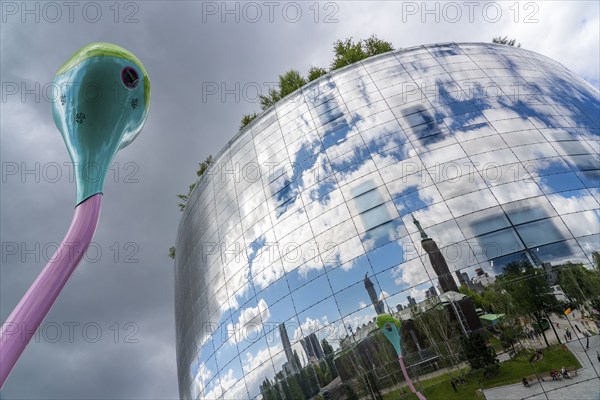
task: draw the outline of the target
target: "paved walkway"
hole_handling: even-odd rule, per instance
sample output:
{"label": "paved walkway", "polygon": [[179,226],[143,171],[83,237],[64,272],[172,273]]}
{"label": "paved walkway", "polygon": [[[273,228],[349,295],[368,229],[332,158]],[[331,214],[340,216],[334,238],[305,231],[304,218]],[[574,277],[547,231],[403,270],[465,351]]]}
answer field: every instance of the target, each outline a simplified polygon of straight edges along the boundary
{"label": "paved walkway", "polygon": [[545,381],[533,383],[530,388],[524,387],[521,383],[483,390],[487,400],[507,400],[520,399],[543,400],[600,400],[600,363],[597,358],[597,351],[600,351],[600,336],[596,335],[589,339],[589,349],[585,350],[586,340],[582,334],[576,335],[572,333],[572,339],[567,345],[583,366],[572,379],[563,379],[559,381],[553,381],[547,377]]}

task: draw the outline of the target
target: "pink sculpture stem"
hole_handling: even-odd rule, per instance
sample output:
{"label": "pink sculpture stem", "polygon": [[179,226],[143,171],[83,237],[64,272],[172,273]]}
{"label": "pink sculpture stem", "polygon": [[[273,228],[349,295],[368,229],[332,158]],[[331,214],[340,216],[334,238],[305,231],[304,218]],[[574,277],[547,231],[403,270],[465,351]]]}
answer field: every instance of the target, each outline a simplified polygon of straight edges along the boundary
{"label": "pink sculpture stem", "polygon": [[411,380],[406,370],[406,368],[403,361],[403,357],[401,355],[399,358],[400,366],[406,381],[412,393],[415,393],[417,397],[421,400],[426,400],[426,398],[419,392],[415,389]]}
{"label": "pink sculpture stem", "polygon": [[68,231],[63,241],[53,256],[8,318],[2,325],[0,332],[0,389],[4,383],[19,357],[43,320],[85,253],[92,239],[97,226],[100,213],[102,193],[98,193],[81,202],[75,209],[74,215]]}

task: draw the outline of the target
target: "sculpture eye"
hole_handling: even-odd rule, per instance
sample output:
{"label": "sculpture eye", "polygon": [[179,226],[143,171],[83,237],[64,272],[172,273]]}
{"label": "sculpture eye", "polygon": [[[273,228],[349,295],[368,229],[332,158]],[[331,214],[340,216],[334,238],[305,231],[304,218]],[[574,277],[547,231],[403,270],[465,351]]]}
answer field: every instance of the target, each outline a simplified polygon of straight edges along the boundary
{"label": "sculpture eye", "polygon": [[134,68],[130,67],[126,67],[122,70],[121,75],[121,79],[123,83],[126,87],[130,89],[134,89],[138,85],[139,81],[139,77],[137,72]]}
{"label": "sculpture eye", "polygon": [[392,330],[392,328],[390,324],[388,323],[386,323],[385,329],[389,332],[393,331]]}

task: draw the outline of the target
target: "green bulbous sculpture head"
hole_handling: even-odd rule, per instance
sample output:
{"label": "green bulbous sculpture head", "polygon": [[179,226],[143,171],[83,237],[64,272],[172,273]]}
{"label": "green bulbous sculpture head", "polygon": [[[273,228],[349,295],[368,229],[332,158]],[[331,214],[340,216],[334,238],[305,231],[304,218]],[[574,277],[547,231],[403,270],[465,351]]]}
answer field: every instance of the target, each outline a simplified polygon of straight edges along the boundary
{"label": "green bulbous sculpture head", "polygon": [[380,330],[386,337],[391,343],[396,351],[398,356],[401,357],[402,355],[401,340],[401,322],[397,319],[387,314],[379,314],[376,319],[376,322]]}
{"label": "green bulbous sculpture head", "polygon": [[54,122],[61,133],[73,162],[77,187],[77,204],[97,193],[101,193],[107,172],[116,152],[131,143],[140,132],[148,115],[150,99],[150,82],[143,64],[130,52],[116,45],[108,43],[92,43],[80,49],[59,69],[53,80],[53,97],[52,110]]}

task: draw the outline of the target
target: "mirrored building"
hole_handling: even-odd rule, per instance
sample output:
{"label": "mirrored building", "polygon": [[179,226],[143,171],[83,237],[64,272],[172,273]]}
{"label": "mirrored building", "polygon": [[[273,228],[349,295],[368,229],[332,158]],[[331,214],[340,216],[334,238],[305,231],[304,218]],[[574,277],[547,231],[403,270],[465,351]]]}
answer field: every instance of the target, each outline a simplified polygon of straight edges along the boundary
{"label": "mirrored building", "polygon": [[373,322],[377,312],[385,311],[405,321],[406,358],[414,374],[436,357],[417,329],[411,329],[411,312],[432,299],[443,304],[459,326],[458,333],[476,328],[468,321],[473,315],[456,289],[463,285],[482,290],[511,262],[526,262],[545,271],[568,262],[591,266],[600,242],[600,107],[598,90],[557,62],[533,52],[504,45],[469,43],[448,43],[400,50],[373,57],[323,76],[276,103],[236,135],[215,158],[214,166],[201,177],[188,201],[179,226],[175,264],[177,357],[180,396],[184,399],[306,398],[359,376],[384,388],[398,372],[381,360],[386,357]]}

